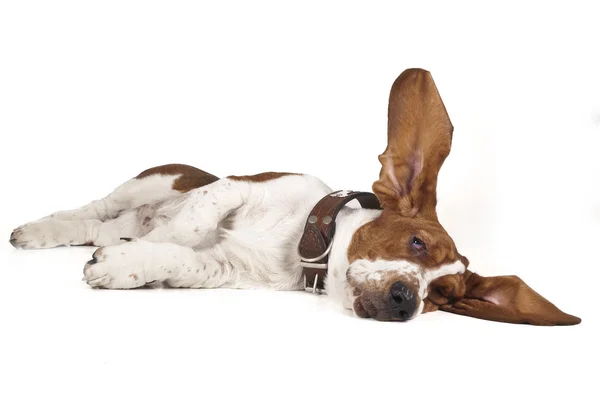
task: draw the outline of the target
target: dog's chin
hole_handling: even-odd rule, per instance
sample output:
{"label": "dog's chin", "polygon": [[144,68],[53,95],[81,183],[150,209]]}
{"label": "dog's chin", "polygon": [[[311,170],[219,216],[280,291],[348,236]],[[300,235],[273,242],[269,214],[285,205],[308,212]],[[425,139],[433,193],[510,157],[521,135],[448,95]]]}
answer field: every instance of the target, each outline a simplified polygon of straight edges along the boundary
{"label": "dog's chin", "polygon": [[376,306],[377,302],[369,298],[363,294],[360,294],[355,300],[353,304],[353,309],[357,316],[363,318],[370,318],[379,321],[404,321],[397,318],[392,317],[392,311],[388,309],[381,309]]}
{"label": "dog's chin", "polygon": [[372,295],[374,293],[365,293],[359,288],[353,285],[353,296],[355,297],[353,305],[353,309],[357,316],[363,318],[369,318],[381,321],[388,321],[392,320],[391,316],[386,316],[384,310],[377,308],[381,299],[376,296]]}
{"label": "dog's chin", "polygon": [[371,318],[371,313],[364,307],[360,297],[356,298],[353,304],[353,309],[356,315],[361,318]]}

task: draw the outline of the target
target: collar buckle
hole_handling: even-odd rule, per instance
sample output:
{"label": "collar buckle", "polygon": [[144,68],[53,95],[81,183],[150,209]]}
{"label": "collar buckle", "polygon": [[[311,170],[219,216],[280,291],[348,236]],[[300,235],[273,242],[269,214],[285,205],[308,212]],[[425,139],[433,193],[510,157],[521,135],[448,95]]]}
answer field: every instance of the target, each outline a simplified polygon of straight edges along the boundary
{"label": "collar buckle", "polygon": [[[322,289],[317,287],[319,276],[317,273],[314,278],[313,284],[312,287],[307,285],[307,276],[303,274],[304,282],[304,287],[305,291],[310,292],[314,294],[326,294],[326,292],[324,288]],[[326,266],[328,265],[326,264],[322,264]]]}

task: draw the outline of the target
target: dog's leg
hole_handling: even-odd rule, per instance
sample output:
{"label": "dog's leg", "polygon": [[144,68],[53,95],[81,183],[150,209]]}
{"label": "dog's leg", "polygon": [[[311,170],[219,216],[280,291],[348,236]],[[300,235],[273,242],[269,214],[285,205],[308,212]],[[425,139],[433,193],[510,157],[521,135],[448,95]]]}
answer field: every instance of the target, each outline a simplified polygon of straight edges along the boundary
{"label": "dog's leg", "polygon": [[75,245],[101,246],[112,245],[121,243],[120,237],[139,237],[145,232],[136,209],[124,213],[114,219],[104,222],[97,220],[85,220],[67,221],[48,218],[15,230],[11,236],[11,242],[14,247],[24,249],[36,249]]}
{"label": "dog's leg", "polygon": [[[143,172],[136,177],[124,183],[103,199],[94,201],[78,209],[67,211],[61,211],[19,227],[12,232],[10,241],[15,247],[24,248],[46,248],[61,245],[92,243],[96,245],[107,245],[106,241],[100,240],[106,237],[99,234],[99,243],[95,242],[96,238],[93,234],[103,230],[108,232],[120,226],[122,221],[105,227],[100,224],[125,214],[129,210],[145,205],[167,200],[177,197],[186,192],[218,180],[217,177],[190,166],[174,164],[152,168]],[[120,233],[121,237],[133,237],[145,234],[132,230],[127,230]],[[81,224],[67,224],[76,221]],[[113,240],[107,244],[114,244]]]}
{"label": "dog's leg", "polygon": [[132,179],[119,186],[115,190],[105,197],[99,200],[95,200],[84,206],[77,209],[56,212],[42,219],[42,220],[50,218],[63,221],[90,220],[95,220],[104,221],[115,218],[124,211],[132,209],[145,204],[150,204],[178,196],[182,193],[172,188],[174,182],[179,176],[154,175],[141,179]]}
{"label": "dog's leg", "polygon": [[240,278],[240,272],[228,261],[219,259],[209,250],[203,250],[196,252],[191,248],[167,243],[153,243],[142,240],[134,240],[124,244],[99,248],[93,255],[93,259],[84,266],[84,279],[90,286],[99,288],[122,289],[136,288],[155,281],[166,281],[169,285],[177,287],[204,288],[214,288],[226,285],[232,287],[240,287],[244,285]]}
{"label": "dog's leg", "polygon": [[158,243],[167,242],[190,247],[206,247],[213,239],[213,235],[223,221],[243,204],[248,195],[249,186],[245,184],[240,184],[227,179],[222,179],[190,194],[183,207],[168,223],[156,228],[142,238],[143,240]]}
{"label": "dog's leg", "polygon": [[115,288],[136,288],[153,281],[166,281],[169,285],[178,287],[209,288],[224,286],[239,287],[246,283],[239,276],[241,271],[236,269],[224,255],[209,248],[205,248],[197,252],[191,248],[206,242],[207,238],[212,238],[223,220],[242,205],[247,195],[248,184],[239,184],[225,179],[218,181],[190,194],[177,214],[167,223],[156,228],[140,239],[119,245],[100,248],[94,253],[93,258],[84,268],[85,279],[92,287]]}
{"label": "dog's leg", "polygon": [[119,186],[111,193],[102,199],[94,201],[78,209],[56,212],[44,218],[54,218],[60,220],[85,220],[90,219],[103,221],[114,218],[125,210],[132,209],[146,204],[150,204],[176,197],[192,189],[217,181],[217,177],[191,166],[176,164],[171,164],[148,169]]}

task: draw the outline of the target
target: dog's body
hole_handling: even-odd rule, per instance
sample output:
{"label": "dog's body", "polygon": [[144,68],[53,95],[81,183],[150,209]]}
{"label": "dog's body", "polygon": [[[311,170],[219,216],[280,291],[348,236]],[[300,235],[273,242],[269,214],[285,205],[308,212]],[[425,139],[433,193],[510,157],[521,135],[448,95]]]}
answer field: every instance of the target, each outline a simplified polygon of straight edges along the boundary
{"label": "dog's body", "polygon": [[[100,247],[84,268],[84,278],[90,286],[102,288],[136,288],[159,280],[173,287],[208,288],[220,287],[241,288],[266,287],[279,290],[304,290],[298,245],[311,210],[320,199],[333,191],[321,181],[309,175],[271,172],[252,176],[218,178],[193,167],[175,164],[149,169],[120,186],[108,196],[76,210],[59,212],[13,230],[10,241],[16,248],[48,248],[63,245],[92,245]],[[344,207],[335,219],[336,230],[330,253],[325,288],[327,294],[358,315],[383,320],[404,320],[437,309],[493,320],[547,325],[579,323],[579,318],[564,313],[531,289],[517,277],[481,277],[467,270],[468,260],[459,254],[452,240],[437,220],[435,191],[438,171],[450,149],[452,126],[429,73],[420,69],[406,70],[395,82],[390,97],[388,148],[379,158],[382,165],[380,179],[372,186],[384,210]]]}

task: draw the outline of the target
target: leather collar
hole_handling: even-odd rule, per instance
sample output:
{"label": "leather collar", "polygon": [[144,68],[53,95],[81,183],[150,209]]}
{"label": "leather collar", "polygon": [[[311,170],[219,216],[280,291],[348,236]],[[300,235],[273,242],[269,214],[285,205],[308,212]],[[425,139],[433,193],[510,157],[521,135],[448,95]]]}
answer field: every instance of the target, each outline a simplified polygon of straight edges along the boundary
{"label": "leather collar", "polygon": [[349,202],[356,199],[364,209],[382,209],[375,194],[368,192],[358,192],[346,190],[341,190],[329,194],[322,198],[314,207],[308,217],[298,249],[301,261],[302,271],[304,279],[305,290],[315,293],[324,293],[324,281],[327,275],[329,254],[332,246],[335,232],[335,222],[338,212]]}

